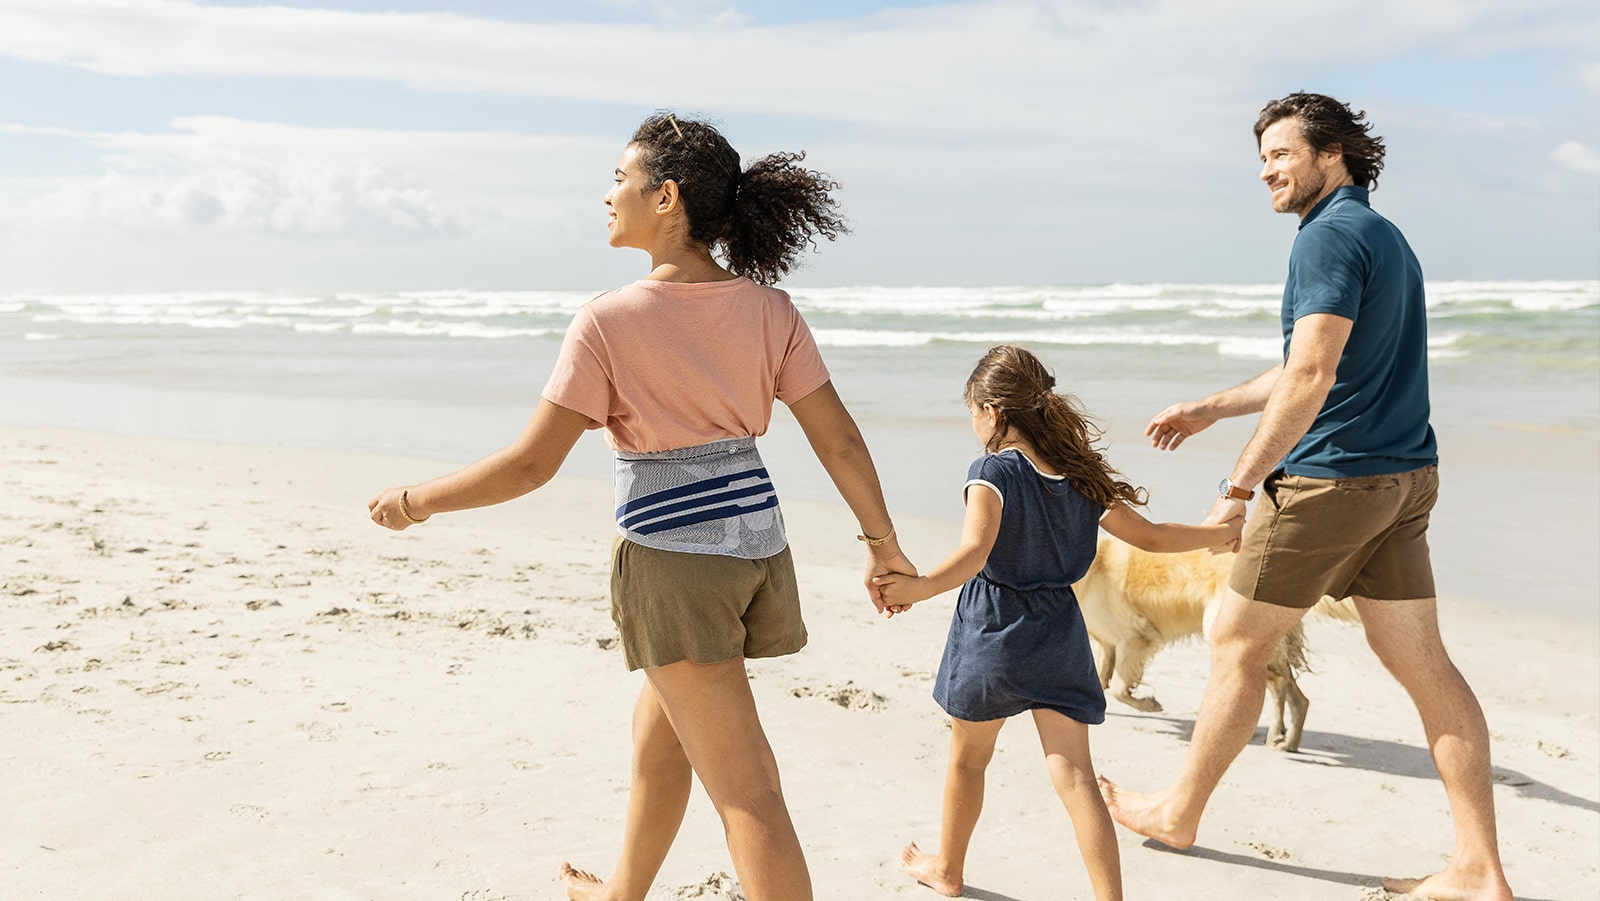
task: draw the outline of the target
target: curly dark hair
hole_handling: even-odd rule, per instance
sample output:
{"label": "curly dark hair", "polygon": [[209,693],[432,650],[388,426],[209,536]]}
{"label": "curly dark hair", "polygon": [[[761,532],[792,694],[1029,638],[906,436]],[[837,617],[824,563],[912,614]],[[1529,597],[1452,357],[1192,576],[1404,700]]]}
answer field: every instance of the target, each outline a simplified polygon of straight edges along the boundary
{"label": "curly dark hair", "polygon": [[990,349],[980,360],[965,384],[964,399],[971,408],[992,405],[998,412],[998,425],[986,448],[992,453],[999,449],[1008,431],[1012,430],[1027,441],[1043,461],[1065,477],[1083,495],[1106,509],[1119,504],[1143,507],[1148,501],[1148,492],[1122,479],[1094,443],[1104,431],[1088,416],[1075,396],[1054,391],[1056,380],[1038,357],[1024,348],[1014,345],[999,345]]}
{"label": "curly dark hair", "polygon": [[1349,105],[1328,96],[1314,93],[1298,92],[1270,102],[1262,110],[1253,129],[1259,146],[1262,134],[1268,127],[1285,118],[1295,118],[1300,121],[1302,135],[1314,150],[1320,152],[1336,148],[1342,152],[1345,165],[1356,186],[1376,190],[1386,151],[1384,139],[1370,134],[1372,124],[1365,121],[1366,111],[1353,111]]}
{"label": "curly dark hair", "polygon": [[660,112],[644,120],[629,142],[638,149],[638,158],[652,191],[668,180],[676,182],[688,225],[688,240],[722,253],[729,271],[771,285],[795,266],[802,249],[815,246],[818,235],[831,241],[850,230],[829,193],[841,186],[824,174],[800,167],[804,153],[773,153],[742,169],[739,155],[718,130],[707,122]]}

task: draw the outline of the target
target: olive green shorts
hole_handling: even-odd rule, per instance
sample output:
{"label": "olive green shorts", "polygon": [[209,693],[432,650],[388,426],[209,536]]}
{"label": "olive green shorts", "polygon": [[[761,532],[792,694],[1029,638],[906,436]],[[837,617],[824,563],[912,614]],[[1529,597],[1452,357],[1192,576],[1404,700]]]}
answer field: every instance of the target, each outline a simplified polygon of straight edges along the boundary
{"label": "olive green shorts", "polygon": [[628,670],[661,666],[685,660],[710,664],[732,659],[782,656],[799,651],[808,641],[790,549],[757,561],[721,555],[684,553],[649,548],[619,536],[613,544],[611,582],[612,616],[620,634]]}
{"label": "olive green shorts", "polygon": [[1353,595],[1380,600],[1432,599],[1436,594],[1426,533],[1438,490],[1438,467],[1432,465],[1396,474],[1330,479],[1274,473],[1263,485],[1262,497],[1248,520],[1228,584],[1243,597],[1286,607],[1310,608],[1325,594],[1340,600]]}

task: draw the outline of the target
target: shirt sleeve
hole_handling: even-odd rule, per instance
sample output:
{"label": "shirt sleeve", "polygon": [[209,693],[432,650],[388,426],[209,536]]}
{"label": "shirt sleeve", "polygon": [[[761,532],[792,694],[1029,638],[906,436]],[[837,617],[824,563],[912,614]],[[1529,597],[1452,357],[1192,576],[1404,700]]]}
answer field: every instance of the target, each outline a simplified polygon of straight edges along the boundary
{"label": "shirt sleeve", "polygon": [[1313,222],[1301,233],[1292,251],[1292,265],[1295,283],[1293,316],[1296,320],[1313,313],[1328,313],[1355,321],[1358,315],[1368,269],[1366,257],[1359,243],[1353,235],[1331,223]]}
{"label": "shirt sleeve", "polygon": [[608,420],[616,394],[609,356],[602,333],[590,307],[587,303],[579,309],[567,331],[553,371],[541,394],[544,399],[589,417],[591,429],[603,427]]}
{"label": "shirt sleeve", "polygon": [[775,385],[775,398],[788,405],[801,400],[820,387],[831,378],[809,326],[785,295],[784,302],[792,318],[787,345],[784,349],[783,360]]}

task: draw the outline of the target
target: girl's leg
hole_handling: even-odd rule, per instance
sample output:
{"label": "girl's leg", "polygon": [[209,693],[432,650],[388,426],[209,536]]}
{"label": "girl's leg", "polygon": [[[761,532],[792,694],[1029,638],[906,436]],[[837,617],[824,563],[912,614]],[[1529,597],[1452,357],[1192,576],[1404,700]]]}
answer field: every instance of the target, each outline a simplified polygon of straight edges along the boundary
{"label": "girl's leg", "polygon": [[684,753],[722,819],[730,854],[743,891],[750,901],[809,901],[813,897],[806,863],[783,797],[776,760],[760,723],[742,658],[709,665],[683,661],[646,670],[646,676],[681,744]]}
{"label": "girl's leg", "polygon": [[643,901],[682,823],[691,788],[692,774],[689,762],[649,680],[640,691],[633,715],[633,757],[625,833],[620,860],[610,879],[604,881],[563,863],[561,877],[571,901]]}
{"label": "girl's leg", "polygon": [[963,887],[965,857],[983,805],[986,768],[991,759],[1004,719],[976,722],[952,718],[951,750],[944,791],[941,825],[941,844],[937,854],[922,853],[913,841],[902,851],[902,862],[906,872],[934,890],[951,897],[960,896]]}
{"label": "girl's leg", "polygon": [[1098,788],[1090,752],[1088,726],[1052,710],[1036,709],[1033,713],[1052,782],[1068,813],[1097,901],[1119,901],[1123,898],[1119,851],[1113,823]]}

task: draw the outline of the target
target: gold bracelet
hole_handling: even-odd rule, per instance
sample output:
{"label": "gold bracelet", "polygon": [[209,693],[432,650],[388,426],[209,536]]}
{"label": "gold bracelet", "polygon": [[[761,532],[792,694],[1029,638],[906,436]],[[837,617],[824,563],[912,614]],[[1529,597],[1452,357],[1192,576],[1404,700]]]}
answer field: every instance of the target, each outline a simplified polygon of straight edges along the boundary
{"label": "gold bracelet", "polygon": [[880,538],[871,538],[864,534],[858,534],[857,539],[864,542],[871,547],[878,547],[888,542],[894,535],[894,529],[892,525],[891,528],[887,534]]}
{"label": "gold bracelet", "polygon": [[426,516],[421,519],[414,518],[408,510],[407,501],[408,490],[403,490],[399,500],[399,509],[405,519],[412,524],[423,524],[429,517]]}

